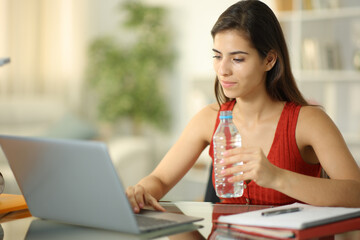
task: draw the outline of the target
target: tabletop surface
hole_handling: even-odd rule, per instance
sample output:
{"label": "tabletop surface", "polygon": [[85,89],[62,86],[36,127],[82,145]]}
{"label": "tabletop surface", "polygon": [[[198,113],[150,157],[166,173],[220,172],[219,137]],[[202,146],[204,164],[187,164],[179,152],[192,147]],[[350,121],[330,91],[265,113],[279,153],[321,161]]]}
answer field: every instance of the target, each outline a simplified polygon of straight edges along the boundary
{"label": "tabletop surface", "polygon": [[[159,240],[166,239],[207,239],[213,231],[213,219],[217,219],[220,215],[234,214],[256,210],[270,208],[267,206],[218,204],[213,204],[205,202],[161,202],[161,204],[167,211],[177,213],[200,217],[204,218],[204,220],[193,225],[185,226],[168,230],[155,232],[150,234],[136,235],[98,229],[82,227],[43,220],[31,216],[27,209],[0,216],[0,239],[8,240],[17,239],[102,239],[106,240],[117,239],[155,239]],[[354,231],[337,235],[336,240],[347,239],[360,239],[360,231]],[[234,239],[236,238],[227,231],[217,235],[217,239]],[[252,239],[248,237],[236,236],[237,239]]]}

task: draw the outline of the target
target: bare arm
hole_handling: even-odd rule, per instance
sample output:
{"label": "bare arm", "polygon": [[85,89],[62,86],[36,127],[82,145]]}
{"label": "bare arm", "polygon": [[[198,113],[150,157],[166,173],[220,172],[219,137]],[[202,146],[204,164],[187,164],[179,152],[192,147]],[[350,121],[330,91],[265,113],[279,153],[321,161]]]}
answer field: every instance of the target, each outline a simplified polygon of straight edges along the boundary
{"label": "bare arm", "polygon": [[162,210],[157,203],[157,200],[161,199],[188,171],[194,164],[201,153],[208,144],[211,138],[214,127],[217,114],[217,110],[215,105],[209,105],[199,112],[189,123],[178,140],[168,152],[155,169],[150,175],[144,178],[136,185],[127,189],[127,194],[131,204],[136,212],[145,205],[150,205],[159,210]]}
{"label": "bare arm", "polygon": [[331,179],[321,179],[302,175],[286,171],[281,171],[279,175],[282,180],[278,181],[277,189],[282,192],[292,197],[311,204],[325,206],[347,206],[360,207],[360,169],[350,152],[341,134],[338,129],[329,117],[320,109],[313,107],[303,107],[300,112],[296,134],[296,138],[300,150],[310,146],[316,154],[317,158],[328,175]]}

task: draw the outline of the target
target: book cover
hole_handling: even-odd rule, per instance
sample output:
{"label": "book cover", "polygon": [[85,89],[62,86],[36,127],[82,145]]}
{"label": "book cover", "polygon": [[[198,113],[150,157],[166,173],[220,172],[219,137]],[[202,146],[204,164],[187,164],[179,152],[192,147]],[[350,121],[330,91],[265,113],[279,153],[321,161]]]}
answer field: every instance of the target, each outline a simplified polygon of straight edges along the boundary
{"label": "book cover", "polygon": [[8,212],[15,211],[23,209],[27,209],[27,205],[23,196],[22,195],[6,194],[4,194],[4,193],[0,195],[0,214],[6,213]]}

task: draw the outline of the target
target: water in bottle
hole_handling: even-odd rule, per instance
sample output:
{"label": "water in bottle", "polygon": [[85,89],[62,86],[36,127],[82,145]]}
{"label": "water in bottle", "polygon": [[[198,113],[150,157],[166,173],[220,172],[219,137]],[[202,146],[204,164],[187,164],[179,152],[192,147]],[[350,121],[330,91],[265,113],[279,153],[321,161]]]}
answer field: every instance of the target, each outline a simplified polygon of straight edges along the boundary
{"label": "water in bottle", "polygon": [[[221,171],[226,168],[233,166],[233,164],[225,166],[219,163],[223,158],[223,154],[226,150],[238,147],[241,147],[241,137],[237,129],[232,120],[232,111],[221,111],[219,116],[220,122],[217,128],[213,137],[214,161],[215,184],[215,188],[217,196],[221,198],[230,198],[241,197],[243,194],[243,181],[233,183],[229,183],[228,180],[231,176],[222,176]],[[239,162],[238,165],[242,165],[242,162]]]}

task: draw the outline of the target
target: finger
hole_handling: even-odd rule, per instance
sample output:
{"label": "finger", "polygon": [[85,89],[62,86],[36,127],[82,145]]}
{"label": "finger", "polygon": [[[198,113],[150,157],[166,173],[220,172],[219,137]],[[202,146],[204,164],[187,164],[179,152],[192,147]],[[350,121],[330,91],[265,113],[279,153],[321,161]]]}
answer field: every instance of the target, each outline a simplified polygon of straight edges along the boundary
{"label": "finger", "polygon": [[128,198],[130,204],[134,212],[137,213],[140,211],[140,208],[135,198],[135,196],[134,191],[135,191],[133,187],[129,187],[127,191],[126,190],[126,194]]}
{"label": "finger", "polygon": [[229,149],[224,152],[223,155],[224,157],[228,157],[238,154],[242,151],[241,148],[232,148],[234,149]]}
{"label": "finger", "polygon": [[148,195],[147,193],[146,198],[147,205],[153,206],[152,207],[156,210],[164,212],[166,211],[165,208],[162,207],[154,197],[149,194]]}
{"label": "finger", "polygon": [[133,196],[132,195],[133,191],[133,187],[131,186],[126,189],[126,193],[127,197]]}
{"label": "finger", "polygon": [[252,177],[251,173],[247,172],[245,172],[245,173],[237,175],[233,175],[232,177],[228,178],[228,182],[232,183],[237,182],[243,181],[245,182],[253,180]]}
{"label": "finger", "polygon": [[138,209],[136,209],[134,210],[140,211],[140,209],[144,208],[145,205],[144,200],[145,191],[144,190],[142,187],[136,187],[134,191],[134,198],[137,204]]}
{"label": "finger", "polygon": [[236,154],[238,155],[233,155],[229,157],[224,157],[222,161],[219,163],[223,165],[236,164],[243,162],[244,162],[244,159],[248,159],[250,157],[246,157],[246,155],[240,154]]}
{"label": "finger", "polygon": [[236,148],[230,149],[225,151],[223,154],[224,158],[226,155],[226,157],[238,154],[246,154],[251,153],[257,150],[259,148],[255,147],[238,147]]}
{"label": "finger", "polygon": [[235,181],[238,181],[251,180],[253,176],[254,163],[249,163],[247,164],[234,166],[223,170],[221,173],[222,175],[226,176],[233,175],[230,177],[234,177]]}
{"label": "finger", "polygon": [[255,160],[260,159],[261,159],[261,155],[256,151],[254,152],[239,152],[238,154],[227,157],[224,157],[223,161],[221,161],[221,164],[224,165],[241,163],[246,164]]}
{"label": "finger", "polygon": [[240,174],[244,171],[244,167],[241,165],[234,165],[231,167],[226,168],[222,170],[221,170],[220,174],[223,176],[233,175],[236,174]]}

